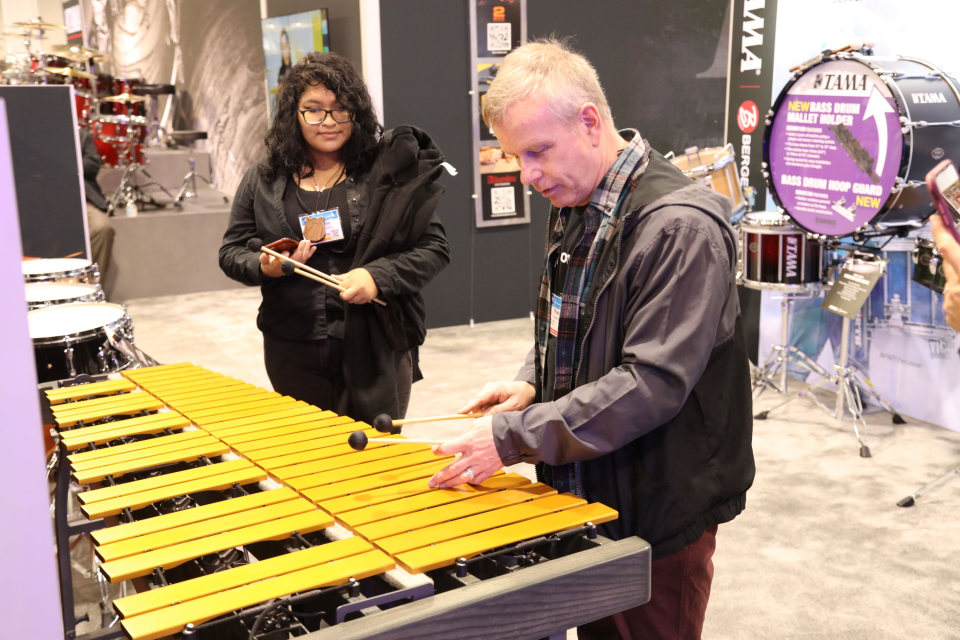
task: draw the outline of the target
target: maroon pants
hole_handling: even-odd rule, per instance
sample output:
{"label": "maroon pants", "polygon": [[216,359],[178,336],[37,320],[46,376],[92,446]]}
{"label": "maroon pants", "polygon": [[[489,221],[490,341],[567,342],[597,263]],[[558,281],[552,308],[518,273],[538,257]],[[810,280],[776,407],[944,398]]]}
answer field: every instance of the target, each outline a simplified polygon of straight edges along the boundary
{"label": "maroon pants", "polygon": [[678,553],[656,561],[652,563],[651,581],[652,593],[648,603],[578,627],[578,640],[700,640],[714,571],[712,559],[716,546],[717,525],[707,529],[701,538]]}

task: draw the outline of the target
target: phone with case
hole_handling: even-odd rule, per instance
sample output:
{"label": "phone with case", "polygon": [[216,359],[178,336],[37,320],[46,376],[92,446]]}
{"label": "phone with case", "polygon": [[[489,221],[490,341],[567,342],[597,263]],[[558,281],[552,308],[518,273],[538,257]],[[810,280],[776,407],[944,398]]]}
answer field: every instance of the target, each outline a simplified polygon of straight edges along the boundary
{"label": "phone with case", "polygon": [[288,251],[292,255],[299,245],[299,241],[288,238],[283,238],[265,246],[267,248],[279,253],[284,251]]}
{"label": "phone with case", "polygon": [[960,234],[957,229],[953,211],[960,213],[960,177],[954,164],[949,160],[944,160],[926,175],[926,183],[944,225],[956,241],[960,244]]}

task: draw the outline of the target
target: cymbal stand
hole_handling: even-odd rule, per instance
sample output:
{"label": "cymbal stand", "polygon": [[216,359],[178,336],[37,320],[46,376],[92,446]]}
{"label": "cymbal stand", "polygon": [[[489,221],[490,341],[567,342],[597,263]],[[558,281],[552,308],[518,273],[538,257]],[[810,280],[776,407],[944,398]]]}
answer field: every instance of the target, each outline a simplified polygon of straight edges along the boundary
{"label": "cymbal stand", "polygon": [[[860,445],[860,457],[867,458],[871,457],[870,449],[864,441],[866,434],[866,424],[863,418],[863,408],[861,390],[891,414],[893,424],[905,424],[905,421],[887,401],[883,399],[863,373],[849,362],[850,336],[851,319],[843,317],[840,351],[840,362],[835,365],[835,375],[830,373],[794,346],[789,346],[787,353],[803,367],[820,376],[820,380],[812,384],[804,391],[774,407],[754,416],[758,420],[766,419],[770,413],[789,403],[797,397],[808,399],[830,416],[838,420],[843,420],[848,410],[852,417],[854,432]],[[836,385],[836,398],[834,408],[829,408],[817,398],[814,392],[828,383]]]}
{"label": "cymbal stand", "polygon": [[914,506],[916,500],[927,494],[932,493],[941,488],[950,482],[960,477],[960,467],[951,470],[917,490],[916,492],[906,497],[896,504],[900,507],[909,507]]}
{"label": "cymbal stand", "polygon": [[127,134],[127,155],[129,162],[126,167],[117,188],[111,196],[107,208],[107,213],[111,214],[122,199],[126,201],[133,200],[140,204],[153,206],[159,208],[165,208],[168,204],[159,202],[143,191],[136,175],[138,169],[147,179],[145,186],[154,185],[158,187],[173,201],[175,197],[147,171],[145,167],[136,161],[136,151],[133,136]]}
{"label": "cymbal stand", "polygon": [[[781,296],[781,340],[779,345],[774,345],[763,366],[754,372],[753,381],[753,389],[757,398],[768,388],[773,390],[777,393],[786,394],[788,390],[787,361],[792,359],[810,368],[807,363],[817,366],[805,353],[789,346],[789,331],[792,303],[796,300],[810,299],[819,295],[819,290],[814,284],[815,288],[786,292]],[[779,377],[779,383],[775,381],[775,377]]]}

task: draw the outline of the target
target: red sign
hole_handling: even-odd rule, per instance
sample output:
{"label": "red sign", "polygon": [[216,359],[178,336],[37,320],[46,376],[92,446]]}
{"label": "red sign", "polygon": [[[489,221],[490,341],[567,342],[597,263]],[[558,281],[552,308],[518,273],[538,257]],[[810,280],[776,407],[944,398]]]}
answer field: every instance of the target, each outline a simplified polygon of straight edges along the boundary
{"label": "red sign", "polygon": [[737,120],[738,125],[742,132],[746,134],[752,133],[757,127],[759,120],[759,111],[757,106],[752,100],[746,100],[740,106],[738,111]]}

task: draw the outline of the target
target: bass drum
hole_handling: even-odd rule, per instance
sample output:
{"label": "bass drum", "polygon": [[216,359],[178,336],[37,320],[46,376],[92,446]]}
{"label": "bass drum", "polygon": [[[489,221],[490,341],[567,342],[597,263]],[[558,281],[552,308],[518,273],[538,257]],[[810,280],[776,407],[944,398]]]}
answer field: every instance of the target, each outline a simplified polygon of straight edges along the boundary
{"label": "bass drum", "polygon": [[763,147],[765,177],[773,199],[803,230],[829,237],[843,237],[858,232],[876,232],[899,226],[918,227],[935,210],[924,183],[925,174],[944,158],[960,158],[960,88],[955,80],[930,63],[907,57],[869,57],[842,52],[803,66],[797,71],[776,100],[767,122]]}

